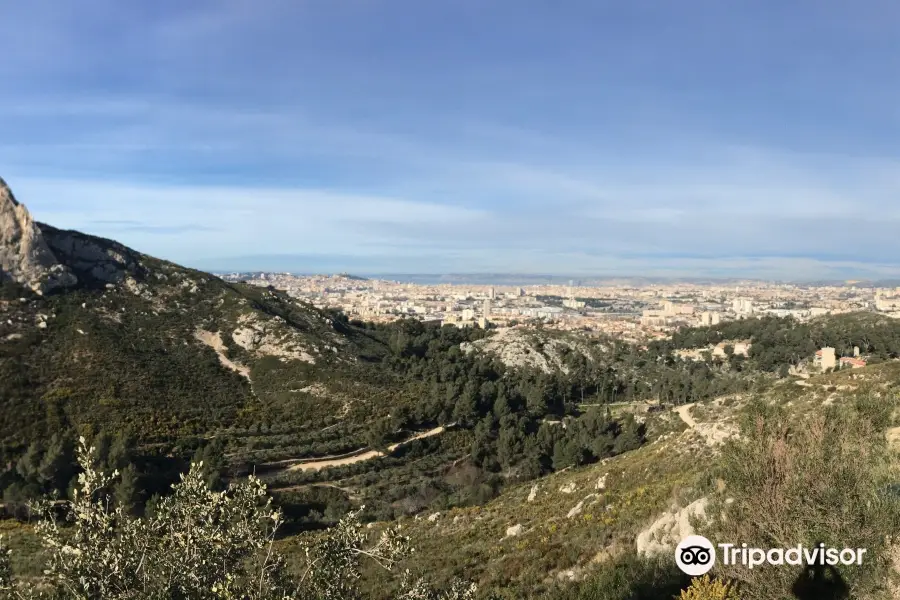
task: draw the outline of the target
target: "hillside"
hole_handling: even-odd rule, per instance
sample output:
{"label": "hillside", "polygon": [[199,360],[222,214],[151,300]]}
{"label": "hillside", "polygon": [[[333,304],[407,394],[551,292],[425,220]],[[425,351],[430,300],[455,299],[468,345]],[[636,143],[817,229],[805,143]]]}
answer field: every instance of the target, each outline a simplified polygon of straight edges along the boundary
{"label": "hillside", "polygon": [[72,426],[81,431],[100,428],[118,431],[127,427],[141,442],[170,442],[186,436],[207,435],[229,427],[251,428],[277,422],[299,428],[333,423],[337,414],[371,398],[370,390],[355,390],[346,380],[336,383],[340,390],[332,390],[326,375],[339,368],[351,378],[352,365],[384,355],[385,345],[348,326],[345,321],[273,290],[228,283],[216,277],[144,255],[115,242],[34,222],[5,186],[0,187],[0,229],[3,233],[0,249],[0,438],[6,451],[17,451],[32,441]]}
{"label": "hillside", "polygon": [[[467,356],[459,347],[478,341],[486,331],[426,327],[416,322],[370,327],[314,308],[273,289],[233,283],[145,255],[116,242],[35,222],[4,186],[3,201],[2,303],[0,307],[0,458],[7,468],[0,476],[5,500],[16,503],[38,493],[66,492],[73,435],[105,432],[128,441],[144,487],[143,500],[166,489],[168,479],[193,456],[204,456],[230,477],[254,471],[263,474],[303,526],[329,522],[354,499],[376,499],[368,504],[379,515],[415,513],[440,500],[466,503],[493,496],[509,479],[533,478],[550,469],[559,432],[549,430],[527,456],[518,452],[525,438],[539,431],[544,418],[574,414],[572,382],[531,371],[512,372],[491,357]],[[599,432],[608,427],[610,445],[587,454],[595,459],[641,442],[635,425],[595,419],[584,426]],[[446,485],[447,469],[468,459],[487,472],[479,481]],[[323,494],[317,483],[348,477],[353,494]],[[317,460],[329,469],[302,468]],[[566,454],[583,459],[573,445]]]}
{"label": "hillside", "polygon": [[[685,583],[669,558],[677,542],[696,531],[714,540],[730,540],[736,529],[723,529],[714,511],[756,507],[754,523],[742,520],[737,524],[745,539],[765,544],[773,526],[791,528],[791,541],[811,543],[810,536],[821,535],[825,541],[871,542],[873,522],[890,514],[896,525],[899,505],[895,499],[877,515],[859,510],[851,491],[826,487],[848,478],[844,469],[866,470],[887,467],[886,481],[900,481],[897,457],[880,463],[886,439],[895,445],[900,438],[900,363],[890,362],[860,370],[815,376],[805,381],[788,379],[753,394],[735,394],[647,417],[649,443],[639,449],[592,464],[554,473],[536,482],[513,486],[485,505],[431,512],[399,521],[418,550],[414,566],[442,582],[456,574],[465,571],[484,588],[498,591],[503,598],[541,597],[582,599],[613,598],[669,598],[662,590],[677,589]],[[741,461],[748,472],[769,466],[772,457],[760,453],[755,463],[746,445],[759,442],[749,432],[769,419],[802,430],[830,422],[841,423],[833,433],[842,437],[846,448],[784,446],[780,452],[797,452],[788,474],[798,482],[783,482],[780,493],[791,494],[796,506],[775,508],[759,493],[774,494],[779,485],[776,475],[761,471],[758,482],[749,486],[734,464]],[[845,424],[855,414],[877,426],[859,439]],[[874,565],[883,583],[891,571],[882,562]],[[375,568],[369,574],[380,587],[389,584]],[[839,528],[833,520],[852,513],[856,515]],[[797,444],[809,444],[810,436],[794,434]],[[867,495],[875,491],[867,481],[861,490]],[[873,520],[857,529],[855,519]],[[878,523],[881,533],[890,530],[890,524]],[[780,571],[778,577],[793,577],[797,573]],[[773,511],[763,520],[757,509]],[[662,561],[662,571],[656,571],[656,558]],[[863,454],[858,443],[869,448]]]}

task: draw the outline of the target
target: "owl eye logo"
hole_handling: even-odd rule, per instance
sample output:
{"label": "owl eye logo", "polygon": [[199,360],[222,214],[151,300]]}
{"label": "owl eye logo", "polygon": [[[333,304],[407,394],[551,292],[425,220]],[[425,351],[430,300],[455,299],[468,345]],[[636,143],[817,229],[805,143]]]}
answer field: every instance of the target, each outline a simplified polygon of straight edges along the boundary
{"label": "owl eye logo", "polygon": [[711,559],[711,553],[709,549],[701,546],[690,546],[681,549],[680,556],[681,562],[687,565],[706,565]]}
{"label": "owl eye logo", "polygon": [[677,547],[675,553],[675,558],[677,566],[685,573],[691,576],[700,576],[710,571],[714,566],[716,558],[713,544],[707,538],[700,536],[692,535],[684,539]]}

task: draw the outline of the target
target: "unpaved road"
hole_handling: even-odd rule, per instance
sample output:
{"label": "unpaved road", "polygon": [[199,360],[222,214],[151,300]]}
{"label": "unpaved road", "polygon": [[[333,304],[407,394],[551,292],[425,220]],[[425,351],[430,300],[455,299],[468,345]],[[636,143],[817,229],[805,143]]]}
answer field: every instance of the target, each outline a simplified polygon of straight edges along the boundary
{"label": "unpaved road", "polygon": [[[385,453],[375,450],[369,450],[338,457],[329,457],[317,459],[304,460],[287,467],[287,471],[317,471],[325,468],[350,465],[387,455]],[[445,432],[445,426],[441,426],[424,432],[419,433],[405,440],[391,445],[387,447],[388,454],[394,451],[401,446],[416,440],[433,436]]]}
{"label": "unpaved road", "polygon": [[683,422],[687,425],[690,430],[703,437],[707,445],[717,447],[730,438],[735,436],[739,433],[737,429],[732,423],[718,422],[709,422],[699,423],[691,416],[690,412],[696,403],[690,403],[677,408],[676,411]]}
{"label": "unpaved road", "polygon": [[683,422],[691,429],[696,429],[697,423],[690,414],[690,411],[696,403],[691,403],[689,404],[683,405],[677,408],[676,411]]}

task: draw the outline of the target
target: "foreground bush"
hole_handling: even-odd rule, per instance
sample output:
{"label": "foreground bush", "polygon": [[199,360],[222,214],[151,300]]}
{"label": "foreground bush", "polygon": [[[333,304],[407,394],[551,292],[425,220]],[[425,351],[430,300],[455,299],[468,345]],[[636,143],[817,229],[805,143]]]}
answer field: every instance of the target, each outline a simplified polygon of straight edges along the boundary
{"label": "foreground bush", "polygon": [[548,596],[554,600],[670,600],[678,596],[679,592],[690,584],[690,578],[681,572],[670,557],[645,558],[629,553],[602,567],[588,576],[586,580],[558,591]]}
{"label": "foreground bush", "polygon": [[[900,499],[890,490],[899,477],[884,436],[885,414],[890,412],[891,402],[885,399],[877,403],[859,402],[855,406],[833,407],[800,420],[787,418],[777,409],[760,404],[753,408],[740,440],[726,446],[721,476],[726,484],[725,495],[733,498],[733,504],[723,507],[725,518],[714,538],[721,541],[744,543],[757,548],[815,547],[820,542],[835,548],[864,548],[868,551],[861,566],[838,566],[837,570],[852,597],[880,598],[888,596],[892,538],[900,529]],[[750,570],[742,566],[717,565],[723,575],[741,583],[741,596],[748,600],[790,597],[804,572],[800,567],[779,566]]]}
{"label": "foreground bush", "polygon": [[711,579],[707,574],[702,577],[693,579],[689,588],[681,592],[676,600],[741,600],[734,586],[719,580]]}
{"label": "foreground bush", "polygon": [[[274,535],[282,521],[281,513],[272,507],[263,483],[254,477],[230,486],[226,492],[213,492],[204,481],[202,464],[195,464],[147,518],[132,518],[121,508],[112,506],[108,491],[118,473],[104,474],[95,469],[94,450],[81,440],[77,459],[82,469],[72,501],[66,504],[64,524],[57,521],[57,509],[48,504],[41,508],[45,517],[38,527],[48,559],[43,582],[11,581],[8,552],[0,545],[0,599],[48,598],[82,600],[344,600],[357,599],[360,561],[365,558],[391,570],[409,550],[408,540],[395,529],[386,529],[374,543],[369,543],[355,511],[316,542],[302,542],[307,561],[304,572],[295,577],[286,570],[284,559],[273,550]],[[413,581],[407,574],[397,600],[462,600],[474,597],[475,586],[458,583],[440,594],[422,581]]]}

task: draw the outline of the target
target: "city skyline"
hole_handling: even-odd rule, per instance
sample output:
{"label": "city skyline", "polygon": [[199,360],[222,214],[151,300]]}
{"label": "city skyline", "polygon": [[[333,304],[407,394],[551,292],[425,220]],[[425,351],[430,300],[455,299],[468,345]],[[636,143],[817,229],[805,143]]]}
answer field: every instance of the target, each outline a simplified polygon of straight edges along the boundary
{"label": "city skyline", "polygon": [[900,278],[898,129],[897,6],[875,0],[851,5],[829,2],[721,4],[696,0],[675,5],[575,1],[562,8],[531,2],[414,3],[407,0],[335,3],[161,2],[151,8],[94,0],[72,7],[58,0],[5,7],[13,53],[2,59],[0,173],[39,220],[119,240],[144,252],[202,269],[377,273],[542,273],[582,276],[744,277],[795,280]]}

